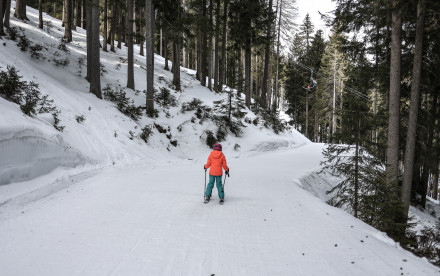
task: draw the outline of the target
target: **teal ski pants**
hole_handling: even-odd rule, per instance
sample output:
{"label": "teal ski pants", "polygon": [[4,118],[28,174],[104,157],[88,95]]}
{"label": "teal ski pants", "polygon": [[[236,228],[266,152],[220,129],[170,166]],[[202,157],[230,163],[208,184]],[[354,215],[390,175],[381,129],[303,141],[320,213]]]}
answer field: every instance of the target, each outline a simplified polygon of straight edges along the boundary
{"label": "teal ski pants", "polygon": [[216,182],[218,193],[219,198],[224,198],[224,193],[222,183],[222,176],[215,176],[209,175],[209,182],[206,189],[205,196],[206,196],[210,197],[214,186],[214,182]]}

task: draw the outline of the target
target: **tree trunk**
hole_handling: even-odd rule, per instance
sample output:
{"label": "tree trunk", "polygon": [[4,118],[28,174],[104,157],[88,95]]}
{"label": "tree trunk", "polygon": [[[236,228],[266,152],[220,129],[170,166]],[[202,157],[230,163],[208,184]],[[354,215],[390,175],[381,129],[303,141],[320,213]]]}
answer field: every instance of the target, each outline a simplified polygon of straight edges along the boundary
{"label": "tree trunk", "polygon": [[64,28],[67,21],[67,7],[66,9],[67,4],[67,0],[63,0],[62,16],[62,21],[61,19],[62,24],[62,28],[63,26]]}
{"label": "tree trunk", "polygon": [[355,174],[354,201],[354,217],[358,218],[358,211],[359,191],[359,160],[360,156],[359,152],[360,132],[361,131],[360,126],[360,118],[359,109],[356,114],[357,118],[357,131],[355,155]]}
{"label": "tree trunk", "polygon": [[6,9],[6,1],[4,0],[0,0],[0,37],[5,35],[3,21],[4,23],[4,16]]}
{"label": "tree trunk", "polygon": [[251,89],[250,91],[251,85],[251,46],[249,42],[247,46],[246,44],[245,55],[245,102],[246,106],[250,109],[251,101]]}
{"label": "tree trunk", "polygon": [[178,33],[175,34],[174,45],[174,49],[173,71],[173,83],[175,86],[176,90],[180,91],[181,90],[180,77],[180,34]]}
{"label": "tree trunk", "polygon": [[118,42],[117,46],[120,50],[122,48],[123,34],[123,30],[124,22],[121,8],[118,5],[117,10],[117,16],[118,34]]}
{"label": "tree trunk", "polygon": [[134,62],[133,35],[133,0],[128,0],[127,3],[127,12],[128,28],[127,26],[128,38],[127,44],[128,50],[128,60],[127,79],[127,87],[134,90],[135,89],[134,74]]}
{"label": "tree trunk", "polygon": [[271,28],[272,22],[272,8],[273,0],[269,0],[268,15],[268,23],[266,37],[267,41],[265,43],[265,59],[264,64],[263,79],[261,97],[261,106],[265,109],[267,106],[267,94],[269,90],[268,83],[269,74],[270,56],[270,52],[271,40],[269,39],[271,35],[272,27]]}
{"label": "tree trunk", "polygon": [[[201,48],[202,53],[201,56],[201,85],[206,86],[206,80],[208,73],[207,71],[208,67],[208,54],[206,26],[206,24],[204,24],[205,29],[202,32],[201,37],[202,35]],[[201,1],[203,6],[202,5],[203,22],[206,22],[207,15],[206,4],[206,0]]]}
{"label": "tree trunk", "polygon": [[111,25],[109,37],[110,37],[110,51],[115,52],[115,42],[116,24],[116,3],[115,1],[111,9]]}
{"label": "tree trunk", "polygon": [[4,17],[3,26],[6,28],[10,28],[10,14],[11,4],[11,0],[6,0],[6,8],[5,6],[3,13],[4,11]]}
{"label": "tree trunk", "polygon": [[411,98],[407,136],[405,152],[403,182],[402,186],[401,199],[404,208],[403,213],[406,218],[409,210],[411,191],[414,160],[415,148],[417,124],[418,113],[419,105],[420,83],[422,59],[423,43],[424,19],[426,0],[419,0],[418,4],[417,13],[416,35],[413,66],[411,88]]}
{"label": "tree trunk", "polygon": [[[280,0],[280,4],[279,7],[280,11],[279,14],[278,33],[276,55],[276,68],[275,87],[275,92],[278,93],[279,87],[279,66],[280,48],[280,44],[281,26],[282,10],[283,4],[283,0]],[[282,102],[283,98],[281,96],[280,102]]]}
{"label": "tree trunk", "polygon": [[168,39],[167,35],[164,35],[164,51],[165,65],[164,69],[168,71],[170,70],[169,68],[168,49]]}
{"label": "tree trunk", "polygon": [[202,77],[202,65],[201,67],[202,61],[201,63],[202,57],[202,36],[200,28],[198,28],[197,33],[196,55],[196,61],[197,59],[196,66],[196,79],[200,81],[201,81]]}
{"label": "tree trunk", "polygon": [[72,1],[74,0],[66,0],[65,3],[66,14],[67,18],[66,17],[66,22],[64,25],[65,30],[64,37],[67,41],[67,42],[71,42],[72,40]]}
{"label": "tree trunk", "polygon": [[85,29],[87,28],[87,23],[86,25],[87,18],[86,20],[87,16],[86,15],[87,11],[86,2],[88,0],[83,0],[82,3],[82,20],[83,18],[82,24],[82,28]]}
{"label": "tree trunk", "polygon": [[308,138],[309,138],[308,132],[309,116],[309,108],[308,99],[309,101],[308,96],[308,92],[306,89],[306,98],[305,96],[306,101],[305,105],[306,109],[306,115],[305,113],[306,118],[305,127],[305,137]]}
{"label": "tree trunk", "polygon": [[89,21],[91,26],[91,34],[92,38],[91,45],[91,67],[92,71],[90,75],[90,92],[94,94],[99,98],[102,99],[101,87],[100,78],[100,51],[99,28],[99,18],[100,20],[99,0],[93,0],[93,5],[91,9],[91,20]]}
{"label": "tree trunk", "polygon": [[75,26],[80,27],[81,27],[81,14],[82,14],[81,12],[81,8],[82,0],[77,0],[76,7],[76,13]]}
{"label": "tree trunk", "polygon": [[220,91],[224,90],[223,89],[223,85],[225,81],[226,58],[226,49],[227,29],[227,7],[229,0],[225,0],[224,3],[222,20],[223,20],[222,40],[221,53],[221,58],[219,66],[219,80],[218,78],[219,83],[218,86]]}
{"label": "tree trunk", "polygon": [[92,66],[92,50],[91,52],[92,46],[92,22],[91,24],[92,16],[92,6],[91,4],[87,4],[85,8],[86,12],[86,22],[87,22],[86,26],[87,30],[86,29],[87,37],[86,36],[87,44],[87,72],[86,79],[89,83],[91,82]]}
{"label": "tree trunk", "polygon": [[75,1],[79,1],[77,0],[71,0],[71,18],[72,16],[71,23],[71,30],[75,30],[76,32],[75,16]]}
{"label": "tree trunk", "polygon": [[[38,27],[41,29],[43,29],[43,16],[42,5],[43,0],[39,0],[39,7],[38,5],[39,11],[39,23]],[[5,2],[7,1],[3,1],[1,2]],[[2,12],[3,14],[3,11]]]}
{"label": "tree trunk", "polygon": [[154,110],[154,49],[154,25],[155,21],[154,16],[154,7],[153,0],[146,0],[146,59],[147,71],[146,69],[147,85],[146,110],[147,114],[153,114]]}
{"label": "tree trunk", "polygon": [[17,19],[22,20],[28,20],[26,13],[26,1],[24,0],[16,0],[15,14],[14,15]]}
{"label": "tree trunk", "polygon": [[399,129],[400,121],[399,117],[400,91],[401,63],[401,49],[402,39],[401,35],[402,29],[402,18],[400,4],[399,0],[392,0],[392,5],[393,9],[392,14],[391,53],[390,68],[390,82],[388,130],[387,141],[386,159],[387,183],[390,187],[398,187],[399,144]]}
{"label": "tree trunk", "polygon": [[[107,43],[108,35],[108,0],[104,0],[104,7],[103,24],[103,51],[107,52],[108,50],[107,46],[108,42]],[[131,0],[127,0],[129,1]]]}
{"label": "tree trunk", "polygon": [[213,65],[213,58],[212,45],[213,39],[212,41],[213,35],[212,37],[213,23],[213,0],[210,0],[210,7],[209,14],[210,12],[209,21],[209,43],[208,49],[209,53],[208,58],[209,58],[208,67],[208,89],[212,91]]}

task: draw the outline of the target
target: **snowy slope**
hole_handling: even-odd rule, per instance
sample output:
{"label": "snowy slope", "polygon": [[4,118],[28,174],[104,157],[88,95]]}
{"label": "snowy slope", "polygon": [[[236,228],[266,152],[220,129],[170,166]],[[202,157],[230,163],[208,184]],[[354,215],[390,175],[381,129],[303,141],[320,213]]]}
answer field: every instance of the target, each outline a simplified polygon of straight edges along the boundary
{"label": "snowy slope", "polygon": [[[323,145],[311,143],[294,129],[278,135],[263,127],[247,124],[241,137],[228,136],[223,146],[232,173],[225,183],[226,203],[221,207],[217,202],[215,189],[211,203],[203,204],[205,174],[202,168],[210,151],[202,137],[206,130],[216,130],[212,122],[186,123],[195,115],[190,112],[182,113],[179,106],[160,111],[159,118],[153,120],[145,117],[136,122],[121,114],[111,102],[99,99],[87,92],[88,84],[84,79],[85,67],[79,76],[77,59],[86,55],[84,30],[78,29],[66,54],[57,48],[63,31],[58,20],[45,16],[45,21],[52,22],[51,33],[37,29],[38,12],[28,7],[29,22],[21,22],[12,18],[11,26],[21,26],[31,41],[45,46],[46,60],[36,60],[19,50],[16,43],[3,38],[0,49],[1,70],[13,64],[25,80],[39,83],[41,92],[50,96],[61,111],[60,118],[65,131],[59,132],[53,128],[50,117],[45,114],[33,118],[23,115],[19,107],[0,98],[0,271],[0,275],[293,275],[402,275],[437,275],[440,269],[402,249],[382,233],[359,221],[343,211],[329,206],[316,196],[322,195],[323,187],[313,181],[313,172],[318,170]],[[126,79],[125,47],[115,52],[101,53],[101,61],[107,71],[102,78],[102,85],[124,86]],[[199,97],[207,106],[227,95],[210,93],[195,80],[193,71],[182,68],[183,92],[173,92],[180,104]],[[157,129],[147,144],[139,138],[130,139],[129,131],[138,135],[141,128],[154,123],[171,130],[162,135]],[[163,69],[163,58],[156,56],[155,88],[168,87],[172,75]],[[143,90],[145,86],[145,58],[136,54],[135,80],[137,89]],[[69,67],[58,67],[53,64],[54,52],[70,59]],[[128,96],[139,106],[145,103],[145,94],[126,90]],[[177,148],[170,144],[167,134],[178,142]],[[74,117],[82,115],[87,119],[79,124]],[[241,147],[236,151],[232,149],[237,143]],[[184,123],[181,132],[176,128]]]}

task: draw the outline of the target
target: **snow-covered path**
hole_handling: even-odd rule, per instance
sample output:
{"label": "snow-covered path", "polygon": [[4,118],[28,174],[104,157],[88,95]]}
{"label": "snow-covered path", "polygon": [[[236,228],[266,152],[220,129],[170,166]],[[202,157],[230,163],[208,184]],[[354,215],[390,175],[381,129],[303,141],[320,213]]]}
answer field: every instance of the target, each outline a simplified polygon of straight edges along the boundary
{"label": "snow-covered path", "polygon": [[294,183],[310,169],[318,166],[321,147],[314,143],[302,147],[255,154],[251,156],[228,159],[232,176],[226,180],[226,203],[222,206],[218,204],[216,189],[210,203],[203,205],[204,173],[202,167],[204,160],[135,165],[105,169],[84,180],[79,181],[72,177],[72,186],[32,203],[22,204],[16,202],[0,205],[0,275],[253,275],[402,275],[437,275],[439,269],[401,249],[381,233],[353,218],[343,211],[329,206]]}

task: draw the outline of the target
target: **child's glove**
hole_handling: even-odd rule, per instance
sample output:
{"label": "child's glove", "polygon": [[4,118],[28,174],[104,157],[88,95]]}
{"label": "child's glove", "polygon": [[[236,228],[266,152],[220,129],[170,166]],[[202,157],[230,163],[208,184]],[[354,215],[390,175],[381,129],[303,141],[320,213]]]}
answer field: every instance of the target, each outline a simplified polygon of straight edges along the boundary
{"label": "child's glove", "polygon": [[206,166],[204,164],[203,168],[205,171],[206,173],[207,169],[204,167]]}
{"label": "child's glove", "polygon": [[229,174],[229,170],[228,170],[224,173],[229,177],[230,175]]}

